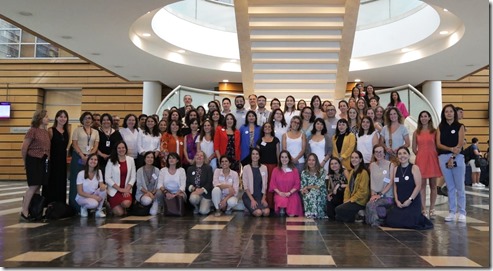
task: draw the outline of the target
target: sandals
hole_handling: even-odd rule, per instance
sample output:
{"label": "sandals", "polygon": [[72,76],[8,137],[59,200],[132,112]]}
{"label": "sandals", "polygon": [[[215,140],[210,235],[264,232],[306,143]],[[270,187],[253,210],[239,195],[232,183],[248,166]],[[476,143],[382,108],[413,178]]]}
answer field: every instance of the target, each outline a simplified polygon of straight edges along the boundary
{"label": "sandals", "polygon": [[435,209],[430,209],[429,214],[429,218],[433,220],[436,218]]}

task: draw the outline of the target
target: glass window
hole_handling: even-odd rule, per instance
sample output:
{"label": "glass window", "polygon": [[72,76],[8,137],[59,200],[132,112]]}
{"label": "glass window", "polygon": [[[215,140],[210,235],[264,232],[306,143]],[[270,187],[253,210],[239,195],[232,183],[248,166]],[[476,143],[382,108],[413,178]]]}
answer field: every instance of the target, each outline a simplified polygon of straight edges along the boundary
{"label": "glass window", "polygon": [[0,43],[18,43],[20,39],[20,30],[0,30]]}
{"label": "glass window", "polygon": [[0,57],[3,58],[18,58],[19,56],[19,44],[0,44]]}

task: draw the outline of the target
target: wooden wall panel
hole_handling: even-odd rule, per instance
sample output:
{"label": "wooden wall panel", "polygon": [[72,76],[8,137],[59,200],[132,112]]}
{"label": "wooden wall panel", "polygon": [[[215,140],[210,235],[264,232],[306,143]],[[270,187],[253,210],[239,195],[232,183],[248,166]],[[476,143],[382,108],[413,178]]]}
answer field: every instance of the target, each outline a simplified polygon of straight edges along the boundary
{"label": "wooden wall panel", "polygon": [[[0,180],[25,180],[25,171],[20,150],[25,134],[11,133],[11,127],[28,128],[35,110],[43,108],[45,89],[70,89],[78,91],[82,94],[81,99],[81,110],[102,113],[118,114],[122,118],[129,113],[139,114],[142,110],[142,82],[129,82],[85,61],[73,58],[75,59],[10,59],[0,60],[0,101],[11,101],[11,120],[0,120]],[[79,126],[78,118],[81,112],[70,113],[71,126]],[[49,106],[50,111],[62,109],[64,107]],[[57,103],[64,104],[60,99]]]}
{"label": "wooden wall panel", "polygon": [[457,106],[464,108],[464,118],[462,121],[467,127],[466,135],[467,145],[471,144],[472,137],[477,137],[479,141],[479,147],[482,152],[486,151],[488,147],[487,142],[489,138],[490,125],[489,116],[490,85],[489,78],[490,71],[489,67],[487,67],[470,75],[465,77],[458,81],[442,81],[442,101],[443,105],[451,103]]}

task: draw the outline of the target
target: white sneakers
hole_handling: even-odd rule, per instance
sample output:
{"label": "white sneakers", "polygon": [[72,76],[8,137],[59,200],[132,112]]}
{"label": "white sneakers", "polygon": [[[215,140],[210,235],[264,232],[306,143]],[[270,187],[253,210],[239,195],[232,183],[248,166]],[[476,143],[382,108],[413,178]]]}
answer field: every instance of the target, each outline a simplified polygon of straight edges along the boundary
{"label": "white sneakers", "polygon": [[81,207],[80,210],[80,216],[83,217],[88,217],[88,212],[87,208],[83,207]]}
{"label": "white sneakers", "polygon": [[474,188],[485,188],[485,185],[481,183],[473,183],[472,186]]}
{"label": "white sneakers", "polygon": [[106,214],[101,210],[97,210],[95,214],[95,217],[98,218],[105,218],[106,216]]}
{"label": "white sneakers", "polygon": [[158,205],[157,201],[154,201],[150,209],[149,213],[152,217],[153,216],[157,215],[158,211],[158,209],[159,205]]}
{"label": "white sneakers", "polygon": [[456,218],[456,215],[452,213],[448,213],[450,214],[446,217],[445,216],[445,221],[448,222],[456,220],[459,222],[461,222],[465,223],[466,221],[466,215],[462,214],[458,214]]}

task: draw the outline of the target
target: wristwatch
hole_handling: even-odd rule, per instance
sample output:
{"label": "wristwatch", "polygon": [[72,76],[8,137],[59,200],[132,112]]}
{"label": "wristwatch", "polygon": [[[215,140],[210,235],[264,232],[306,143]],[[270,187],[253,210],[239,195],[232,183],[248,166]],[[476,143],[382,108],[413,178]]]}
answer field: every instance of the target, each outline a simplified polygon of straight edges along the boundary
{"label": "wristwatch", "polygon": [[409,199],[412,203],[413,199],[411,196]]}
{"label": "wristwatch", "polygon": [[378,196],[382,196],[382,193],[380,192],[377,193]]}

